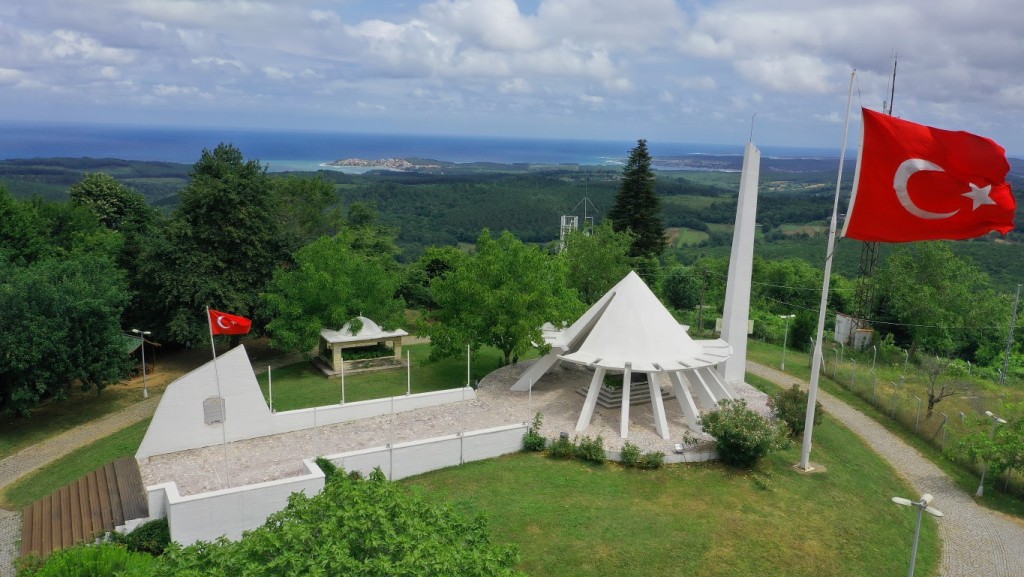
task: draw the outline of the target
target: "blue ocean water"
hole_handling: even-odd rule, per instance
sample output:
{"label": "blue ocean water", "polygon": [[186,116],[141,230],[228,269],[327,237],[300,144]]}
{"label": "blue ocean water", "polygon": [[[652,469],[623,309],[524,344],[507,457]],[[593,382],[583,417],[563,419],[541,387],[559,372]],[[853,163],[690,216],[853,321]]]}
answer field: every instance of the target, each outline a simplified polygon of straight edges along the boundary
{"label": "blue ocean water", "polygon": [[[472,162],[614,165],[622,162],[636,141],[508,138],[468,136],[369,134],[276,130],[126,126],[0,122],[0,159],[64,157],[84,157],[176,162],[190,164],[198,160],[204,148],[212,149],[222,142],[234,144],[249,159],[257,159],[269,165],[271,171],[316,170],[321,163],[344,158],[424,158],[461,163]],[[716,145],[651,141],[648,145],[653,157],[699,154],[742,154],[742,145]],[[834,150],[768,148],[763,152],[777,156],[839,156]]]}

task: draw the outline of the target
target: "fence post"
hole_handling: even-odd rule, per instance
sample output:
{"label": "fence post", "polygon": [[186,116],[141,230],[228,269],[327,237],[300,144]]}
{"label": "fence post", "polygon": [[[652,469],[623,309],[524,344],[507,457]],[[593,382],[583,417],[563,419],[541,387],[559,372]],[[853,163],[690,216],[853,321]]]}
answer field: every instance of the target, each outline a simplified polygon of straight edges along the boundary
{"label": "fence post", "polygon": [[946,430],[945,425],[949,417],[944,413],[940,413],[943,417],[943,421],[940,426],[942,433],[942,437],[941,441],[940,446],[941,451],[944,452],[946,439]]}
{"label": "fence post", "polygon": [[891,419],[895,419],[896,402],[897,398],[898,386],[896,382],[892,381],[894,389],[892,404],[891,413]]}
{"label": "fence post", "polygon": [[917,410],[915,422],[915,433],[919,433],[919,424],[920,416],[922,401],[916,394],[914,398],[917,400]]}

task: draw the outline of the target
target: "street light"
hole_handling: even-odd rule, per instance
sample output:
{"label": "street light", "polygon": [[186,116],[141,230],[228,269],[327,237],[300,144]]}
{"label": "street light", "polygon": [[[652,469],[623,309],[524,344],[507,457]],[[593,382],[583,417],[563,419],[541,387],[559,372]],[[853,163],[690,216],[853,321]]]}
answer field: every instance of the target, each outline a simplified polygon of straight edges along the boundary
{"label": "street light", "polygon": [[892,501],[898,505],[918,507],[918,513],[909,571],[909,576],[913,577],[914,573],[922,517],[922,513],[926,511],[930,514],[936,517],[941,517],[944,515],[939,511],[929,506],[933,498],[931,494],[923,494],[919,502],[915,502],[905,498],[897,497],[892,497]]}
{"label": "street light", "polygon": [[[984,414],[992,419],[992,426],[990,432],[990,442],[994,437],[994,433],[998,424],[1006,424],[1007,421],[994,415],[991,411],[986,411]],[[988,459],[986,459],[984,463],[980,483],[975,495],[979,497],[983,496],[984,490],[983,483],[984,485],[984,480],[987,470]]]}
{"label": "street light", "polygon": [[785,319],[784,341],[783,346],[782,357],[780,367],[781,370],[785,371],[785,357],[787,342],[789,321],[795,317],[795,314],[791,314],[789,315],[780,315],[780,318]]}
{"label": "street light", "polygon": [[152,331],[142,331],[132,328],[131,332],[139,336],[140,340],[140,344],[142,361],[142,366],[144,386],[143,393],[144,399],[149,397],[147,381],[145,354],[145,337],[150,335]]}

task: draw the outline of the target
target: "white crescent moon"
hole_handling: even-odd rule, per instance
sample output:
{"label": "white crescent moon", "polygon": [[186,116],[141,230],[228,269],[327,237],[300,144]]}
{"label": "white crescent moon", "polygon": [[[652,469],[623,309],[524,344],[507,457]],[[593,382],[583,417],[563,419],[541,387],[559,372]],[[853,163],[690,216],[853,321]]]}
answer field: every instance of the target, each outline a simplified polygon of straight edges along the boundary
{"label": "white crescent moon", "polygon": [[226,317],[222,316],[218,316],[216,322],[219,327],[223,329],[230,329],[232,325],[229,321],[228,324],[224,324]]}
{"label": "white crescent moon", "polygon": [[917,158],[905,160],[896,170],[893,181],[893,186],[898,199],[902,206],[911,214],[919,218],[932,220],[949,218],[958,213],[959,209],[946,213],[937,213],[924,210],[917,206],[910,197],[907,188],[907,184],[911,176],[919,171],[935,171],[944,172],[943,168],[929,161]]}

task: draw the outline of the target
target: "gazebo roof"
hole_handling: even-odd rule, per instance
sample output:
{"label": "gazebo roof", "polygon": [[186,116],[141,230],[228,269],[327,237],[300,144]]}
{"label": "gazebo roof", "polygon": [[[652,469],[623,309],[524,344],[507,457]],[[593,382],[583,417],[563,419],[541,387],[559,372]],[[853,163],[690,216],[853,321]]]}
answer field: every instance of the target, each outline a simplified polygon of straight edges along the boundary
{"label": "gazebo roof", "polygon": [[332,344],[372,340],[401,337],[409,334],[400,328],[393,331],[388,331],[383,329],[376,323],[370,319],[362,316],[357,317],[362,323],[362,327],[357,333],[353,334],[351,327],[351,323],[346,323],[340,330],[324,329],[321,330],[321,338]]}
{"label": "gazebo roof", "polygon": [[731,348],[724,340],[694,340],[662,304],[640,277],[635,272],[631,272],[610,290],[571,326],[556,334],[550,334],[548,341],[554,349],[565,351],[558,357],[574,363],[621,370],[628,362],[634,372],[659,372],[692,369],[717,364],[727,359],[733,353]]}

